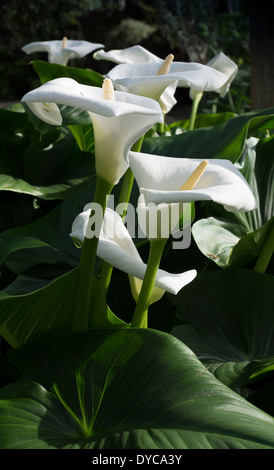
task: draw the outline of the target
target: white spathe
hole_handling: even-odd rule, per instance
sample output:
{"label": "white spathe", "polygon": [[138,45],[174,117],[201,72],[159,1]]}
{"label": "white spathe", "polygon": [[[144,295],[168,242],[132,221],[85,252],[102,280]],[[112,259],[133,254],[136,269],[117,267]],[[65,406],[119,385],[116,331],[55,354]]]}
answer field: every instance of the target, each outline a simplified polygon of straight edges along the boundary
{"label": "white spathe", "polygon": [[[158,63],[160,67],[164,60],[139,45],[135,45],[128,48],[117,50],[119,49],[111,50],[106,52],[102,50],[97,51],[93,56],[95,60],[106,60],[114,62],[118,64],[146,63]],[[177,82],[174,82],[166,88],[158,100],[164,114],[167,114],[173,107],[177,102],[174,96],[177,86]]]}
{"label": "white spathe", "polygon": [[218,70],[227,76],[227,80],[225,84],[218,90],[217,91],[220,95],[222,97],[226,96],[225,95],[229,90],[231,84],[238,72],[238,65],[222,52],[220,52],[209,61],[207,65],[217,70]]}
{"label": "white spathe", "polygon": [[[129,275],[133,295],[136,301],[139,294],[146,270],[146,265],[141,258],[135,245],[119,214],[110,208],[106,208],[98,244],[97,255],[106,262]],[[175,296],[181,289],[195,278],[197,274],[196,270],[190,270],[183,273],[175,274],[169,273],[163,270],[159,269],[157,273],[154,289],[151,301],[152,303],[160,299],[166,290]],[[71,237],[83,242],[87,229],[90,213],[90,209],[79,214],[74,221],[72,227]]]}
{"label": "white spathe", "polygon": [[213,91],[220,88],[226,83],[227,79],[226,75],[208,66],[196,63],[174,62],[171,65],[168,74],[157,75],[159,69],[163,61],[155,63],[135,63],[119,64],[109,71],[107,75],[113,81],[114,87],[118,90],[152,98],[159,102],[162,94],[170,85],[191,88],[195,91]]}
{"label": "white spathe", "polygon": [[[129,164],[138,184],[140,193],[138,208],[139,220],[145,226],[141,226],[144,233],[148,236],[145,223],[150,213],[157,205],[160,208],[165,205],[171,208],[172,204],[177,204],[188,203],[194,201],[213,201],[224,206],[226,210],[234,212],[242,212],[254,210],[256,206],[255,198],[248,184],[245,179],[239,171],[229,160],[219,159],[209,159],[208,164],[204,172],[194,188],[190,190],[180,190],[183,184],[203,160],[199,159],[176,158],[139,153],[129,151]],[[158,233],[155,227],[154,233]]]}
{"label": "white spathe", "polygon": [[35,52],[44,52],[48,53],[48,62],[57,64],[65,66],[70,59],[81,58],[98,49],[104,47],[104,45],[99,43],[93,43],[86,41],[75,40],[71,40],[67,39],[66,41],[62,40],[54,40],[48,41],[32,42],[22,47],[23,52],[27,54],[31,54]]}
{"label": "white spathe", "polygon": [[140,153],[129,151],[129,163],[138,184],[140,192],[144,193],[146,203],[152,202],[157,204],[163,202],[171,203],[176,202],[186,202],[207,200],[211,200],[224,206],[228,211],[243,212],[249,211],[255,209],[256,205],[255,198],[248,184],[243,176],[231,161],[223,159],[208,159],[209,163],[195,188],[191,190],[180,191],[181,187],[198,165],[204,159],[176,158]]}
{"label": "white spathe", "polygon": [[[238,72],[238,65],[234,62],[227,56],[222,52],[220,52],[210,60],[206,65],[209,66],[216,70],[217,70],[224,74],[227,78],[226,82],[219,89],[213,90],[217,93],[223,98],[229,90],[231,84]],[[203,90],[195,90],[191,88],[190,91],[190,99],[194,99],[197,94]]]}
{"label": "white spathe", "polygon": [[135,45],[124,49],[115,49],[108,51],[104,51],[102,48],[93,54],[93,58],[97,60],[107,60],[118,64],[129,63],[143,63],[156,62],[161,63],[162,59],[149,51],[143,47],[139,45]]}
{"label": "white spathe", "polygon": [[24,95],[22,99],[37,116],[46,123],[59,126],[62,124],[62,117],[57,105],[65,105],[86,110],[89,114],[94,128],[96,171],[97,175],[111,184],[117,184],[128,167],[128,152],[132,145],[136,141],[157,122],[163,122],[162,112],[159,104],[152,99],[118,91],[114,91],[114,100],[104,100],[102,88],[83,85],[70,78],[59,78],[48,82]]}

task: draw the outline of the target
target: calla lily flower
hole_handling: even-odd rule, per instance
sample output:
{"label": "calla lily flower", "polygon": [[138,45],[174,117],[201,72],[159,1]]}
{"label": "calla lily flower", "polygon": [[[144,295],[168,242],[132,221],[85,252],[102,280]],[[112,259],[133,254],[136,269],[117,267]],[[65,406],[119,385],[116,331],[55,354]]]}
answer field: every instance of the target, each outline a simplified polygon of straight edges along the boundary
{"label": "calla lily flower", "polygon": [[87,110],[89,114],[94,128],[96,172],[99,177],[111,184],[116,185],[128,167],[127,155],[132,144],[157,122],[163,122],[163,117],[159,104],[151,99],[117,91],[113,91],[113,96],[109,96],[105,99],[101,88],[83,85],[70,78],[59,78],[48,82],[26,94],[22,99],[40,119],[50,124],[60,126],[62,122],[62,116],[57,105],[61,104]]}
{"label": "calla lily flower", "polygon": [[106,60],[114,62],[118,64],[131,63],[145,63],[156,62],[161,63],[163,60],[143,47],[139,45],[135,45],[127,48],[118,50],[118,49],[107,51],[107,52],[102,49],[99,50],[92,55],[95,60]]}
{"label": "calla lily flower", "polygon": [[[222,52],[220,52],[209,61],[207,65],[220,72],[224,74],[227,78],[226,82],[219,89],[213,90],[217,93],[223,98],[229,90],[230,86],[236,75],[238,71],[238,67],[235,62],[234,62]],[[204,91],[202,90],[194,90],[190,89],[190,97],[193,99],[199,91]]]}
{"label": "calla lily flower", "polygon": [[63,38],[63,40],[56,40],[37,42],[32,42],[22,47],[23,52],[27,54],[31,54],[35,52],[44,52],[48,53],[48,62],[66,66],[70,59],[81,58],[87,55],[97,49],[105,46],[99,43],[92,43],[87,41],[71,40],[66,39],[68,38]]}
{"label": "calla lily flower", "polygon": [[[130,152],[129,157],[130,167],[135,177],[139,187],[140,193],[138,208],[139,221],[146,220],[153,205],[167,204],[167,208],[173,204],[184,203],[195,201],[213,201],[224,206],[226,210],[234,212],[242,212],[254,210],[256,206],[255,197],[246,181],[242,175],[230,161],[222,159],[210,159],[192,187],[183,186],[186,181],[190,181],[199,164],[202,164],[203,160],[197,159],[184,159]],[[145,218],[141,219],[142,212],[146,214]],[[141,227],[145,234],[144,227]],[[156,229],[154,233],[158,233]]]}
{"label": "calla lily flower", "polygon": [[[140,45],[136,45],[131,47],[119,50],[113,50],[106,52],[102,50],[97,51],[93,56],[94,59],[99,60],[106,60],[114,62],[118,64],[148,63],[159,63],[159,68],[163,61],[163,60]],[[164,114],[168,113],[177,102],[174,96],[177,86],[177,82],[174,82],[166,88],[158,100]]]}
{"label": "calla lily flower", "polygon": [[147,96],[159,102],[162,94],[169,86],[173,85],[174,87],[179,86],[190,88],[199,91],[213,91],[222,87],[227,80],[226,75],[208,66],[196,63],[191,63],[175,62],[171,63],[168,72],[163,74],[159,74],[159,68],[165,61],[159,63],[141,63],[119,64],[109,71],[107,75],[113,82],[116,89],[143,96]]}
{"label": "calla lily flower", "polygon": [[227,76],[227,80],[225,84],[218,90],[217,91],[220,95],[222,97],[226,96],[225,95],[229,90],[231,84],[238,72],[238,67],[236,63],[234,62],[222,52],[220,52],[214,57],[209,61],[207,65],[217,70],[218,70]]}
{"label": "calla lily flower", "polygon": [[[98,245],[97,254],[101,259],[129,275],[132,292],[135,299],[137,302],[146,270],[146,265],[140,256],[136,247],[119,214],[109,208],[106,208]],[[186,285],[192,281],[197,275],[196,270],[191,270],[178,274],[174,274],[158,269],[152,297],[150,303],[156,302],[167,291],[175,295]],[[88,209],[77,216],[72,225],[71,237],[83,243],[87,230],[91,210]]]}

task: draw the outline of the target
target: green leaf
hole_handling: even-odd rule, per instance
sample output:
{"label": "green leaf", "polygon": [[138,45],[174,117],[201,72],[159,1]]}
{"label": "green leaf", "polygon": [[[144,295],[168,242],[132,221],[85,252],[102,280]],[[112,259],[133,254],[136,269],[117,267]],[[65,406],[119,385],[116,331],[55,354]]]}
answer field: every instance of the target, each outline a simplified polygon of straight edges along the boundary
{"label": "green leaf", "polygon": [[98,330],[77,334],[51,338],[27,345],[8,357],[21,369],[22,380],[3,388],[0,392],[0,424],[1,448],[42,449],[182,449],[274,449],[274,419],[253,406],[244,399],[223,385],[207,371],[190,349],[169,334],[153,330]]}
{"label": "green leaf", "polygon": [[[0,333],[12,347],[18,347],[33,339],[44,335],[50,332],[54,332],[62,330],[68,330],[71,328],[77,275],[77,267],[66,274],[59,277],[44,287],[33,292],[21,295],[15,295],[11,296],[5,292],[0,292]],[[94,277],[92,296],[92,304],[90,307],[90,314],[89,327],[94,327],[99,325],[104,328],[117,327],[127,327],[128,325],[114,315],[108,307],[105,301],[102,289],[98,280]]]}
{"label": "green leaf", "polygon": [[29,123],[28,117],[23,108],[22,107],[22,112],[17,112],[6,109],[0,108],[0,131],[3,135],[7,134],[12,135],[22,132],[23,128],[25,131]]}
{"label": "green leaf", "polygon": [[77,193],[63,202],[50,212],[37,220],[25,226],[7,230],[0,234],[0,264],[6,262],[10,270],[16,273],[23,273],[28,269],[39,264],[46,263],[52,264],[62,262],[71,267],[76,267],[79,262],[80,251],[75,246],[69,234],[70,234],[73,221],[78,214],[82,211],[85,205],[92,200],[95,182],[94,178],[93,184],[88,187],[80,189]]}
{"label": "green leaf", "polygon": [[[197,115],[195,121],[195,129],[212,126],[226,121],[237,116],[237,114],[230,112],[224,112],[222,113],[217,113],[209,114],[211,113],[199,114]],[[181,129],[188,130],[189,128],[189,123],[190,119],[186,119],[185,120],[177,121],[172,123],[167,127],[171,130],[172,134]]]}
{"label": "green leaf", "polygon": [[94,138],[93,127],[89,125],[83,125],[75,124],[69,126],[70,130],[76,141],[81,151],[94,153]]}
{"label": "green leaf", "polygon": [[78,68],[79,67],[64,66],[43,61],[38,60],[32,62],[32,64],[42,83],[42,84],[47,82],[56,78],[60,78],[64,77],[71,78],[85,85],[94,86],[102,86],[103,80],[102,75],[88,68],[84,69]]}
{"label": "green leaf", "polygon": [[199,274],[192,283],[185,287],[173,300],[178,309],[178,325],[173,329],[172,333],[192,349],[198,357],[216,377],[228,386],[235,387],[246,385],[252,376],[265,368],[273,365],[274,359],[273,314],[274,290],[274,280],[272,276],[255,272],[250,270],[240,268],[221,271],[215,271]]}
{"label": "green leaf", "polygon": [[142,152],[147,153],[166,156],[184,158],[222,158],[230,160],[234,163],[238,161],[241,156],[244,149],[246,139],[248,135],[256,136],[261,131],[268,128],[273,130],[274,124],[274,108],[270,108],[259,111],[255,111],[241,115],[210,127],[202,128],[187,132],[177,135],[165,137],[153,137],[145,139],[142,146]]}
{"label": "green leaf", "polygon": [[76,269],[52,282],[47,286],[29,294],[11,296],[4,292],[0,292],[0,333],[12,347],[17,347],[32,339],[45,334],[50,331],[56,331],[69,328],[71,321],[72,306],[74,299],[74,292],[76,280],[77,270]]}
{"label": "green leaf", "polygon": [[[44,134],[42,140],[37,137],[42,135],[36,131],[30,122],[27,113],[8,112],[7,114],[0,112],[0,127],[6,116],[7,123],[4,127],[6,134],[0,134],[0,166],[1,170],[0,181],[0,190],[30,195],[44,199],[64,199],[86,184],[94,173],[94,155],[87,151],[81,151],[75,143],[70,133],[63,135],[54,128]],[[90,133],[88,150],[93,150],[93,132]],[[92,129],[90,119],[89,125],[84,126]],[[14,115],[14,125],[12,119]]]}

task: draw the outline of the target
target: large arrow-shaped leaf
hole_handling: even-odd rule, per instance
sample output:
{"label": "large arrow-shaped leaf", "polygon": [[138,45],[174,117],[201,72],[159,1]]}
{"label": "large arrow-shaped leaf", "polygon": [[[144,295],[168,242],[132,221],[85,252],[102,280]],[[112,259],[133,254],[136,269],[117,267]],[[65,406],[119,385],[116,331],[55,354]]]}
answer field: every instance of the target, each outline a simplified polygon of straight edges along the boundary
{"label": "large arrow-shaped leaf", "polygon": [[178,308],[178,324],[173,330],[173,334],[187,344],[217,377],[224,383],[232,388],[246,385],[254,375],[274,364],[273,306],[274,302],[274,280],[272,276],[255,272],[250,270],[240,268],[222,271],[215,271],[199,274],[195,280],[172,299]]}
{"label": "large arrow-shaped leaf", "polygon": [[45,342],[40,340],[38,345],[31,344],[17,353],[13,360],[22,371],[22,380],[3,388],[0,393],[0,436],[1,448],[42,449],[78,448],[93,449],[248,449],[274,449],[274,419],[257,408],[219,382],[184,344],[168,334],[153,330],[133,330],[95,330],[59,338],[54,337]]}
{"label": "large arrow-shaped leaf", "polygon": [[241,156],[244,149],[246,137],[250,134],[256,136],[260,130],[274,127],[274,108],[270,108],[259,111],[255,111],[238,116],[213,126],[199,129],[189,132],[185,132],[182,134],[165,137],[149,138],[144,141],[142,148],[142,152],[160,155],[183,158],[222,158],[231,160],[234,163],[238,161]]}
{"label": "large arrow-shaped leaf", "polygon": [[[77,267],[75,269],[51,282],[47,285],[33,292],[21,295],[10,295],[4,292],[0,292],[0,333],[12,347],[18,347],[33,339],[44,335],[50,332],[54,332],[62,330],[70,330],[72,323],[72,317],[74,309],[74,302],[77,274]],[[98,280],[94,277],[93,288],[91,299],[89,326],[94,327],[98,326],[107,328],[115,326],[119,327],[127,327],[127,324],[122,321],[112,313],[105,301],[101,285]],[[81,310],[77,313],[81,316]]]}

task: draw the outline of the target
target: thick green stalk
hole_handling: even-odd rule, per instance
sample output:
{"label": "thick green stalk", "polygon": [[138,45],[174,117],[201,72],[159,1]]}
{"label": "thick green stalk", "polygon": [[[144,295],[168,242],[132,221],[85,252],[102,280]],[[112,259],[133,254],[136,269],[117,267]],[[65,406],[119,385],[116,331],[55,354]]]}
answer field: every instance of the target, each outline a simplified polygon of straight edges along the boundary
{"label": "thick green stalk", "polygon": [[203,92],[198,92],[195,97],[192,101],[192,106],[190,119],[189,126],[189,130],[193,130],[194,128],[197,112],[199,104],[203,95]]}
{"label": "thick green stalk", "polygon": [[165,115],[163,112],[163,121],[162,123],[158,123],[157,126],[157,130],[159,134],[164,134],[165,130]]}
{"label": "thick green stalk", "polygon": [[261,273],[265,273],[266,270],[273,254],[274,248],[274,223],[272,223],[272,227],[271,227],[261,252],[257,259],[256,264],[255,262],[254,270]]}
{"label": "thick green stalk", "polygon": [[[132,188],[134,181],[134,176],[132,172],[130,166],[125,173],[123,179],[123,181],[119,197],[118,204],[123,203],[129,204],[130,196],[131,196]],[[137,140],[133,145],[131,149],[131,151],[138,152],[140,152],[144,138],[144,136],[143,136]],[[122,219],[124,219],[125,215],[126,214],[123,214]]]}
{"label": "thick green stalk", "polygon": [[157,273],[160,263],[162,255],[167,239],[155,239],[150,241],[150,250],[148,262],[146,271],[137,303],[132,322],[132,327],[139,328],[147,328],[148,324],[148,310],[153,289]]}
{"label": "thick green stalk", "polygon": [[[123,181],[118,201],[118,205],[121,203],[128,204],[130,199],[132,188],[134,181],[134,176],[132,172],[130,166],[125,173],[123,179]],[[103,288],[106,297],[108,290],[111,279],[113,268],[114,267],[104,261],[100,275],[100,282]],[[131,151],[140,152],[144,137],[143,135],[141,138],[136,141],[133,145]],[[124,220],[126,214],[126,210],[121,216],[122,220]]]}
{"label": "thick green stalk", "polygon": [[[92,288],[92,281],[94,273],[97,249],[99,239],[96,235],[90,238],[86,237],[83,244],[81,251],[80,264],[79,262],[77,281],[74,307],[72,325],[73,331],[82,331],[88,328]],[[96,187],[93,202],[101,206],[103,216],[105,211],[108,197],[111,192],[113,186],[109,183],[97,177]],[[97,234],[99,234],[101,227],[96,227]]]}

